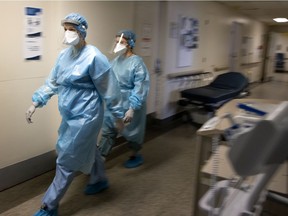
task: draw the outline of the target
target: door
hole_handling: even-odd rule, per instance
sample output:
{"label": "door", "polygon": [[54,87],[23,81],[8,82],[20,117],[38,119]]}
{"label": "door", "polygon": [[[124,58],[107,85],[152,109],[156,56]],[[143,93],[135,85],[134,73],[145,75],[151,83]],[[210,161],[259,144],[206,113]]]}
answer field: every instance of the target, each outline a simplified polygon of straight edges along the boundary
{"label": "door", "polygon": [[231,28],[231,33],[230,31],[231,37],[231,41],[229,57],[229,65],[230,71],[241,71],[241,57],[242,57],[241,53],[242,35],[242,24],[237,22],[233,22]]}
{"label": "door", "polygon": [[145,2],[135,2],[135,21],[134,26],[137,36],[135,50],[136,54],[140,55],[143,59],[149,71],[150,75],[150,90],[149,95],[147,101],[147,114],[155,113],[157,108],[157,81],[158,77],[157,73],[159,64],[157,64],[157,60],[159,55],[158,51],[159,49],[158,45],[159,15],[159,9],[160,9],[158,1],[149,1]]}

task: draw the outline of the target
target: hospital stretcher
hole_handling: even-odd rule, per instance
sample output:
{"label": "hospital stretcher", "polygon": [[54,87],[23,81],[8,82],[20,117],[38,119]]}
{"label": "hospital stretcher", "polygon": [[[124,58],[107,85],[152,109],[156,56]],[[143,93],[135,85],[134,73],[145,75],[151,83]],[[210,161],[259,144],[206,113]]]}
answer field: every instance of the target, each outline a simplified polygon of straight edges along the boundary
{"label": "hospital stretcher", "polygon": [[181,98],[178,102],[179,105],[185,107],[189,105],[194,105],[194,106],[203,108],[208,111],[212,111],[213,112],[225,103],[235,98],[238,98],[248,94],[248,84],[249,84],[248,80],[244,75],[239,72],[229,72],[222,74],[218,75],[210,84],[200,87],[187,89],[180,91]]}

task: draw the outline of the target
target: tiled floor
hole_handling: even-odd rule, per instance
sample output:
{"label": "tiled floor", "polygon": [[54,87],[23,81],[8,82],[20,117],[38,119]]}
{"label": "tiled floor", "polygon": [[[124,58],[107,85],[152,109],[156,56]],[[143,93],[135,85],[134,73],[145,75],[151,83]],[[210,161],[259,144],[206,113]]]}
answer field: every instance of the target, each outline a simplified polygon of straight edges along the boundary
{"label": "tiled floor", "polygon": [[[192,216],[192,208],[194,196],[193,186],[195,183],[195,158],[196,128],[188,124],[183,124],[165,132],[160,131],[158,136],[155,136],[155,130],[153,130],[153,137],[147,141],[144,145],[143,153],[145,162],[141,167],[134,169],[126,169],[122,167],[122,163],[130,155],[126,151],[114,157],[106,162],[106,169],[110,182],[110,188],[102,193],[94,196],[84,196],[83,190],[89,177],[82,174],[76,177],[61,203],[59,211],[61,216],[97,216],[163,216]],[[0,193],[0,216],[27,216],[32,215],[39,208],[43,194],[52,180],[55,172],[52,171],[19,185],[4,191]],[[254,85],[249,96],[251,98],[259,98],[288,100],[288,83],[268,82],[260,85]],[[266,211],[262,215],[274,215],[283,216],[277,210],[279,206],[271,204],[270,212]]]}

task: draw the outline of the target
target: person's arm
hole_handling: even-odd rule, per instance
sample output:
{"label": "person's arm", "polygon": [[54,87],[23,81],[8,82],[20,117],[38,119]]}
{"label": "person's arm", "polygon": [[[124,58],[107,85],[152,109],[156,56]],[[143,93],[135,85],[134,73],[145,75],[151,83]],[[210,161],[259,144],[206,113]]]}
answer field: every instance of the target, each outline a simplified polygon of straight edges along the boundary
{"label": "person's arm", "polygon": [[58,90],[58,85],[56,82],[56,73],[55,68],[53,68],[48,78],[46,79],[45,84],[35,91],[32,97],[32,99],[33,103],[37,104],[37,107],[42,107],[47,104],[47,103],[53,95],[57,94]]}
{"label": "person's arm", "polygon": [[110,111],[115,118],[122,119],[124,115],[124,113],[122,105],[122,98],[120,88],[118,82],[109,62],[106,56],[99,52],[96,53],[98,54],[94,56],[93,60],[89,66],[89,73],[92,80],[97,91],[100,95],[100,96],[105,103],[106,104],[106,108]]}
{"label": "person's arm", "polygon": [[107,58],[104,55],[95,57],[93,62],[90,67],[89,72],[92,80],[100,96],[104,100],[106,107],[112,114],[116,118],[115,126],[119,131],[123,129],[124,125],[122,119],[124,116],[124,112],[122,104],[122,99],[119,84],[117,80],[113,71],[112,70]]}
{"label": "person's arm", "polygon": [[147,96],[149,92],[150,84],[149,77],[149,73],[144,63],[142,62],[140,62],[135,69],[134,80],[134,87],[129,98],[130,108],[132,108],[134,110],[140,109],[144,103],[145,101],[146,103]]}
{"label": "person's arm", "polygon": [[143,61],[141,60],[135,69],[134,80],[134,87],[129,98],[129,102],[130,106],[124,117],[124,123],[128,123],[132,121],[134,114],[134,110],[137,110],[141,108],[146,100],[149,91],[150,85],[149,77],[149,73]]}
{"label": "person's arm", "polygon": [[117,80],[111,68],[110,68],[95,80],[94,82],[99,93],[103,100],[105,101],[107,109],[112,113],[115,118],[117,118],[122,119],[124,116],[122,104],[122,100],[120,88]]}
{"label": "person's arm", "polygon": [[104,101],[105,101],[106,107],[112,114],[115,118],[115,127],[118,131],[122,131],[124,127],[123,116],[124,118],[124,112],[122,104],[122,100],[121,93],[118,82],[111,68],[110,68],[98,78],[95,82],[98,91]]}
{"label": "person's arm", "polygon": [[58,90],[58,86],[56,82],[56,67],[54,67],[51,72],[47,79],[46,78],[45,84],[35,91],[32,97],[32,104],[28,109],[26,112],[26,120],[28,123],[32,123],[32,117],[34,113],[38,107],[42,107],[47,104],[48,100],[55,94],[56,94]]}

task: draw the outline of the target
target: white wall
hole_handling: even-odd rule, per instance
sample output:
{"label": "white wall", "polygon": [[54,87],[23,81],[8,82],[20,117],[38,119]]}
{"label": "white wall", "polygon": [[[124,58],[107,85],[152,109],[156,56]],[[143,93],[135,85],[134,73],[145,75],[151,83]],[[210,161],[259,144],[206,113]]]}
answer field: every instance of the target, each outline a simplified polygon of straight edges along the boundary
{"label": "white wall", "polygon": [[241,66],[240,70],[247,76],[250,82],[255,82],[260,81],[260,80],[262,76],[262,71],[264,59],[264,48],[265,34],[267,34],[267,27],[257,21],[253,20],[247,20],[246,24],[244,25],[243,26],[243,32],[242,39],[246,38],[242,42],[242,51],[243,51],[241,59]]}
{"label": "white wall", "polygon": [[[233,22],[241,23],[243,27],[243,35],[253,38],[253,42],[251,50],[255,50],[261,44],[259,41],[265,31],[264,25],[258,22],[252,20],[236,12],[231,9],[216,2],[205,2],[195,1],[175,2],[162,3],[161,7],[166,8],[162,14],[161,23],[163,25],[160,37],[162,41],[161,46],[166,46],[161,48],[161,59],[163,63],[163,71],[160,78],[161,88],[160,86],[161,91],[159,95],[157,95],[160,102],[157,110],[158,118],[163,119],[173,115],[178,112],[179,106],[177,106],[177,97],[174,97],[175,93],[173,89],[176,84],[171,82],[167,77],[172,74],[172,75],[202,70],[207,71],[214,72],[215,68],[227,68],[229,65],[229,58],[231,46],[231,27]],[[193,49],[192,65],[188,67],[177,67],[177,48],[178,38],[173,38],[169,37],[169,28],[172,23],[177,23],[178,21],[179,15],[195,18],[199,20],[199,48],[194,50]],[[251,57],[251,61],[259,60],[258,59],[256,50]],[[255,73],[259,74],[261,70],[257,70]],[[225,72],[225,70],[219,70],[219,72]],[[239,58],[239,62],[244,59]],[[214,75],[218,75],[216,71]],[[180,86],[182,81],[179,81]]]}
{"label": "white wall", "polygon": [[[95,45],[107,55],[115,35],[117,31],[123,28],[129,28],[133,29],[133,12],[134,2],[128,2],[93,2],[89,1],[85,2],[70,2],[66,1],[62,2],[48,1],[40,2],[36,1],[18,2],[6,2],[0,1],[0,5],[1,11],[0,16],[1,20],[10,20],[1,24],[3,29],[0,44],[1,49],[0,70],[0,90],[1,108],[0,117],[2,121],[2,126],[0,132],[0,169],[50,151],[55,149],[55,144],[57,137],[57,130],[60,123],[60,118],[57,107],[57,97],[52,98],[50,102],[45,107],[37,110],[33,118],[34,123],[29,125],[26,123],[25,116],[26,109],[30,106],[33,92],[42,85],[50,71],[59,52],[64,46],[61,44],[63,36],[63,28],[60,23],[64,16],[71,12],[77,12],[82,14],[87,18],[89,26],[87,37],[87,42]],[[38,7],[43,9],[43,56],[40,61],[24,61],[23,52],[24,30],[24,8],[28,6],[33,7]]]}
{"label": "white wall", "polygon": [[[41,110],[35,114],[35,123],[29,125],[26,123],[25,116],[26,109],[30,106],[32,93],[37,87],[41,85],[53,64],[53,60],[57,56],[55,39],[55,31],[59,26],[59,21],[57,21],[58,11],[57,12],[58,4],[50,2],[2,2],[1,0],[0,5],[1,10],[0,19],[4,21],[2,24],[2,34],[0,44],[1,49],[0,70],[0,89],[1,109],[0,116],[2,124],[0,132],[0,169],[7,166],[48,151],[54,148],[55,141],[57,134],[57,127],[59,123],[59,116],[57,112],[57,106],[55,97],[46,108],[45,113]],[[29,62],[24,60],[23,50],[24,34],[24,21],[25,15],[24,8],[28,6],[43,8],[44,12],[43,23],[43,58],[39,61],[33,61]]]}

